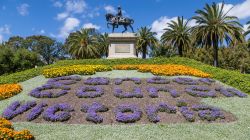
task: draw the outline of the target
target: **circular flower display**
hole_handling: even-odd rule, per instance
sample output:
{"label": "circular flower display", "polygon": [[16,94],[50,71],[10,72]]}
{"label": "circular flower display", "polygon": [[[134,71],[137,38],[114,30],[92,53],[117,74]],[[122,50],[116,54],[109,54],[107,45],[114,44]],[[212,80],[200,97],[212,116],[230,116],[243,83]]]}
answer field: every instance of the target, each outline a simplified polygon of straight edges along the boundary
{"label": "circular flower display", "polygon": [[204,98],[209,97],[216,97],[216,93],[215,90],[212,90],[207,87],[201,86],[192,86],[185,88],[185,91],[192,96],[199,97],[206,97]]}
{"label": "circular flower display", "polygon": [[79,76],[62,76],[64,77],[60,77],[49,79],[47,83],[48,84],[53,84],[58,83],[56,84],[71,85],[77,83],[77,82],[82,80],[81,79]]}
{"label": "circular flower display", "polygon": [[122,89],[119,88],[115,88],[114,92],[114,96],[120,98],[143,98],[143,93],[142,95],[141,90],[139,87],[135,87],[137,88],[134,88],[133,92],[123,92]]}
{"label": "circular flower display", "polygon": [[119,85],[122,84],[123,81],[132,81],[136,84],[141,84],[141,79],[139,78],[118,78],[116,79],[115,80],[115,85]]}
{"label": "circular flower display", "polygon": [[60,103],[62,104],[56,104],[47,108],[48,109],[44,112],[43,117],[46,121],[50,121],[55,122],[59,121],[61,122],[69,120],[71,116],[70,113],[71,112],[75,110],[69,105],[65,103]]}
{"label": "circular flower display", "polygon": [[148,78],[147,83],[156,84],[166,84],[170,83],[170,80],[165,78],[159,77],[154,77],[149,79]]}
{"label": "circular flower display", "polygon": [[[70,87],[62,85],[63,84],[58,84],[58,83],[56,84],[50,84],[52,85],[48,84],[44,85],[41,87],[39,87],[33,90],[28,94],[31,96],[32,96],[36,98],[56,98],[64,95],[68,93],[68,90],[70,90]],[[61,90],[55,93],[51,91],[43,91],[46,90],[50,90],[52,89],[61,89]]]}
{"label": "circular flower display", "polygon": [[104,92],[103,88],[95,86],[82,86],[84,87],[80,87],[76,92],[76,96],[80,98],[92,98],[101,97],[104,93]]}
{"label": "circular flower display", "polygon": [[199,83],[197,81],[191,78],[185,78],[177,77],[179,78],[174,78],[173,81],[180,84],[189,85],[196,85]]}
{"label": "circular flower display", "polygon": [[82,105],[81,110],[83,112],[87,113],[87,115],[86,120],[89,121],[96,123],[102,123],[103,121],[103,117],[97,114],[97,112],[104,112],[108,111],[108,108],[105,106],[99,103],[95,102],[91,105]]}
{"label": "circular flower display", "polygon": [[88,78],[85,82],[84,80],[84,84],[91,85],[108,85],[109,83],[109,79],[104,77],[97,77],[93,78]]}
{"label": "circular flower display", "polygon": [[132,123],[140,120],[141,116],[142,116],[142,112],[137,106],[133,105],[120,105],[116,107],[115,110],[116,121],[124,123]]}
{"label": "circular flower display", "polygon": [[180,96],[180,93],[175,90],[176,89],[172,89],[169,87],[150,87],[146,90],[149,92],[149,96],[152,98],[158,98],[159,97],[158,92],[161,91],[168,92],[172,95],[171,96],[175,98]]}

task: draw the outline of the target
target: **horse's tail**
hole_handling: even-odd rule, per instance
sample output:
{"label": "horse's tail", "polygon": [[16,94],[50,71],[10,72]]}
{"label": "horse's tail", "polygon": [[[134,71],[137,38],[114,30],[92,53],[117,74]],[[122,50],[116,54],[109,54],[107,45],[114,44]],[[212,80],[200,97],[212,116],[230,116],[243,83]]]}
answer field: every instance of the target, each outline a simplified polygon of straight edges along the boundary
{"label": "horse's tail", "polygon": [[134,24],[134,20],[132,19],[130,19],[130,23],[133,24]]}

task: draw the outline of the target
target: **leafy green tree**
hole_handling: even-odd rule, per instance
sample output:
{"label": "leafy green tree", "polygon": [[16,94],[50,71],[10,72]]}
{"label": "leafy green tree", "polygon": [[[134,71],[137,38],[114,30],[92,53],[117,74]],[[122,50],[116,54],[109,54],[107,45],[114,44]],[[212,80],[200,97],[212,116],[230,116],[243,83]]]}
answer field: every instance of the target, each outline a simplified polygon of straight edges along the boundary
{"label": "leafy green tree", "polygon": [[151,57],[161,57],[159,56],[166,57],[171,57],[176,55],[176,49],[170,46],[160,43],[160,44],[157,45],[159,46],[154,46],[153,45],[152,50],[150,54]]}
{"label": "leafy green tree", "polygon": [[110,45],[108,38],[108,34],[106,33],[102,34],[99,34],[97,37],[97,44],[99,49],[101,53],[101,55],[106,56],[104,57],[108,57],[109,43]]}
{"label": "leafy green tree", "polygon": [[85,59],[98,58],[100,57],[100,53],[98,50],[98,45],[96,42],[96,33],[94,29],[81,29],[81,30],[71,33],[66,40],[66,42],[65,44],[69,50],[69,52],[72,56],[73,58],[80,59]]}
{"label": "leafy green tree", "polygon": [[206,4],[203,10],[197,10],[196,13],[197,15],[192,18],[197,21],[196,22],[198,25],[194,27],[192,31],[195,36],[195,43],[199,45],[213,48],[213,52],[214,66],[218,67],[218,48],[225,42],[228,44],[234,44],[234,45],[239,42],[244,42],[244,37],[242,34],[243,31],[242,26],[238,21],[238,18],[234,16],[229,16],[227,15],[228,11],[226,12],[225,13],[224,6],[224,2],[220,5],[213,3],[212,5]]}
{"label": "leafy green tree", "polygon": [[13,36],[9,38],[7,42],[5,42],[5,45],[14,49],[25,48],[26,46],[24,44],[25,39],[23,37],[17,36]]}
{"label": "leafy green tree", "polygon": [[13,68],[14,68],[13,64],[13,60],[12,59],[14,55],[14,54],[11,48],[1,45],[0,48],[1,49],[0,54],[0,75],[1,75],[7,72],[9,73],[14,71]]}
{"label": "leafy green tree", "polygon": [[185,21],[183,17],[178,17],[177,21],[172,20],[170,23],[166,23],[168,24],[168,28],[164,29],[165,31],[163,35],[161,36],[161,40],[163,43],[169,45],[167,46],[172,46],[178,48],[178,52],[181,57],[183,56],[183,51],[187,50],[190,46],[191,44],[190,31],[190,27],[188,27],[188,21]]}
{"label": "leafy green tree", "polygon": [[136,45],[137,45],[137,50],[138,52],[142,52],[142,58],[145,59],[148,52],[147,49],[147,47],[151,47],[152,48],[153,46],[157,46],[158,42],[157,38],[155,37],[156,33],[151,31],[151,28],[143,27],[141,27],[138,32],[137,34],[138,38]]}

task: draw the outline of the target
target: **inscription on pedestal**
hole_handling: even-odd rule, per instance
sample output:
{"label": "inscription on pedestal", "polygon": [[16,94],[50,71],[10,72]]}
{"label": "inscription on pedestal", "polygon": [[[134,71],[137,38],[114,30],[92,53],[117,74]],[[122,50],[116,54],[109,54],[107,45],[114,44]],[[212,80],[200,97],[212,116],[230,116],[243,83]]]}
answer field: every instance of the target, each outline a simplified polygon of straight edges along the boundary
{"label": "inscription on pedestal", "polygon": [[115,47],[115,53],[130,53],[130,45],[128,44],[116,44]]}

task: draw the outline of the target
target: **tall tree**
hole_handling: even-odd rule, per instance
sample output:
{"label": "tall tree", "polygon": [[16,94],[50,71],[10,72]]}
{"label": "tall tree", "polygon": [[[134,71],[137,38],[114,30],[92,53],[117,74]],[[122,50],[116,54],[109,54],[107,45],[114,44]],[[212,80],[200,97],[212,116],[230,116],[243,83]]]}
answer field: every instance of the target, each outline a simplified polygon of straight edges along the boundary
{"label": "tall tree", "polygon": [[137,45],[137,50],[138,52],[142,52],[142,58],[145,59],[148,51],[147,52],[147,47],[150,47],[157,46],[158,42],[157,38],[155,37],[156,33],[151,31],[151,28],[143,27],[141,27],[138,32],[137,34],[138,38],[136,45]]}
{"label": "tall tree", "polygon": [[66,45],[69,49],[69,53],[71,54],[73,58],[80,59],[85,59],[96,58],[100,57],[100,52],[98,52],[98,46],[96,42],[97,37],[94,29],[81,29],[81,30],[71,33],[67,39],[66,40]]}
{"label": "tall tree", "polygon": [[186,21],[182,18],[184,17],[178,17],[177,21],[172,20],[170,23],[167,23],[168,26],[169,27],[164,29],[165,31],[163,35],[161,37],[161,41],[165,44],[169,45],[170,46],[177,47],[178,49],[179,54],[182,58],[183,54],[183,51],[187,49],[191,44],[190,31],[190,27],[188,27],[188,21]]}
{"label": "tall tree", "polygon": [[194,13],[198,14],[191,19],[197,20],[195,21],[198,25],[194,27],[192,31],[195,36],[196,41],[195,42],[199,45],[209,47],[213,47],[214,66],[218,67],[218,49],[225,41],[228,45],[230,44],[234,44],[237,42],[244,42],[244,37],[242,34],[243,31],[242,26],[239,22],[237,17],[233,16],[229,16],[227,15],[229,11],[225,11],[223,2],[221,5],[214,3],[212,5],[206,4],[203,10],[198,10]]}
{"label": "tall tree", "polygon": [[110,44],[108,38],[108,34],[106,33],[102,34],[99,34],[97,38],[97,43],[99,48],[101,52],[101,55],[105,55],[103,56],[108,57],[108,53],[109,45]]}
{"label": "tall tree", "polygon": [[5,42],[5,45],[11,48],[16,49],[21,48],[25,48],[24,41],[26,40],[22,37],[18,36],[13,36],[9,38],[8,41]]}

